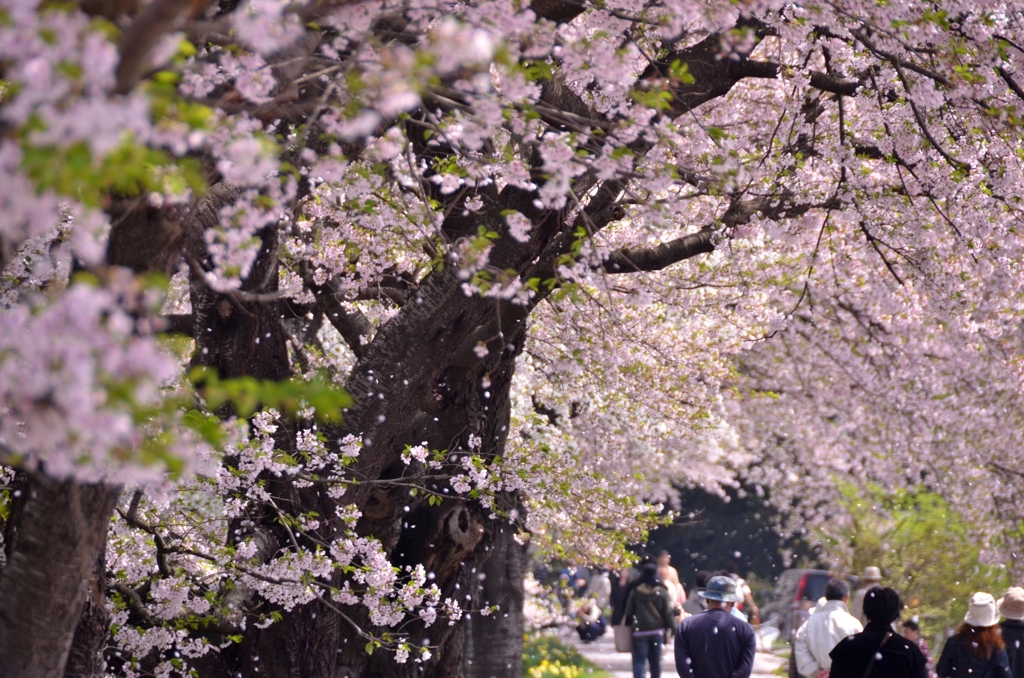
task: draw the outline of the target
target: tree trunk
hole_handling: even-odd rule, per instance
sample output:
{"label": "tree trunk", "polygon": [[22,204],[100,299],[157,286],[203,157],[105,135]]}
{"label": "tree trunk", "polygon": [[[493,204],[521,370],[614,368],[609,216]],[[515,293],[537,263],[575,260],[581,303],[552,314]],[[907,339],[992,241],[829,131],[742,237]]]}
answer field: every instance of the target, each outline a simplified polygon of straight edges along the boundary
{"label": "tree trunk", "polygon": [[76,676],[100,676],[102,664],[99,655],[107,635],[102,563],[110,517],[120,492],[120,487],[53,480],[37,472],[29,478],[13,517],[12,543],[8,544],[8,563],[0,580],[0,675],[24,678],[57,678],[65,674],[65,667]]}
{"label": "tree trunk", "polygon": [[[452,624],[443,615],[428,627],[417,617],[410,618],[400,629],[414,647],[408,662],[399,665],[390,651],[366,652],[367,641],[350,624],[326,606],[315,604],[284,613],[284,620],[263,629],[248,626],[243,655],[261,658],[241,667],[246,678],[279,678],[406,677],[457,678],[481,657],[480,668],[470,675],[518,676],[522,637],[521,604],[522,549],[512,541],[512,529],[494,509],[506,511],[519,507],[517,496],[500,492],[491,507],[453,491],[446,481],[431,480],[426,489],[444,498],[440,505],[430,505],[425,492],[413,497],[406,485],[386,482],[416,472],[415,463],[407,467],[400,458],[404,446],[425,443],[432,450],[447,450],[455,456],[471,452],[489,460],[503,453],[508,431],[512,377],[525,334],[526,322],[504,303],[464,295],[455,276],[444,272],[420,287],[418,303],[411,303],[379,333],[355,368],[348,386],[357,403],[347,411],[341,430],[326,431],[331,440],[350,432],[361,436],[365,442],[354,475],[364,481],[345,496],[363,512],[356,531],[379,540],[395,565],[401,568],[422,564],[445,598],[452,598],[466,611],[497,603],[502,608],[491,620],[467,614]],[[343,609],[354,623],[378,636],[395,630],[373,627],[363,606]],[[290,500],[294,509],[313,507],[324,500],[312,490]],[[450,458],[444,473],[454,475],[463,471],[460,459]],[[429,647],[433,656],[420,663],[416,646]],[[483,360],[472,350],[486,344],[489,354]],[[333,536],[328,527],[317,536],[326,543]],[[322,515],[333,515],[332,507],[315,508]],[[474,625],[475,634],[467,635],[466,626]]]}
{"label": "tree trunk", "polygon": [[520,678],[522,671],[522,646],[524,625],[522,613],[524,597],[523,586],[527,563],[526,546],[515,542],[515,527],[505,524],[500,526],[488,559],[480,569],[479,597],[483,606],[497,605],[498,609],[485,615],[475,612],[466,627],[467,639],[464,660],[464,675],[468,678]]}

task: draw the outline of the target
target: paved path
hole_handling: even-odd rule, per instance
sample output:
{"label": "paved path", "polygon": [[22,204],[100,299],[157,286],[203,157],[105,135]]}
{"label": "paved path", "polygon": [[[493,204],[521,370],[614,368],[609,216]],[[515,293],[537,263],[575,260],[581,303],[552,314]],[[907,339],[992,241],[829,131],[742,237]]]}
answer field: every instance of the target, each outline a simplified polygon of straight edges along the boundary
{"label": "paved path", "polygon": [[[589,643],[582,643],[574,631],[569,635],[564,635],[562,639],[578,648],[585,657],[597,666],[611,673],[614,678],[632,678],[631,657],[630,653],[619,653],[615,651],[613,634],[610,626],[608,632],[596,641]],[[768,678],[776,668],[784,664],[785,660],[765,652],[758,652],[755,657],[752,678]],[[677,678],[672,645],[663,649],[662,674],[663,678]]]}

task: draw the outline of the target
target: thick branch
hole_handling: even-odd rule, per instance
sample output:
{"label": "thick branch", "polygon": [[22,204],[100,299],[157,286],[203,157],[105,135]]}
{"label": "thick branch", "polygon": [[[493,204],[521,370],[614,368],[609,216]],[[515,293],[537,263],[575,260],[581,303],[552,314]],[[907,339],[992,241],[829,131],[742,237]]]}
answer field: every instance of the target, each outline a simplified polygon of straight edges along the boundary
{"label": "thick branch", "polygon": [[318,306],[328,320],[342,336],[346,343],[358,359],[364,355],[365,351],[364,337],[369,337],[373,332],[372,326],[368,319],[359,310],[349,311],[344,307],[339,299],[340,295],[336,290],[334,281],[329,281],[323,285],[318,285],[313,281],[312,274],[308,272],[303,272],[304,283],[313,292]]}
{"label": "thick branch", "polygon": [[120,61],[117,70],[117,83],[115,91],[120,94],[125,94],[131,91],[141,78],[148,64],[150,55],[157,45],[161,36],[173,30],[182,15],[189,10],[192,4],[181,0],[155,0],[134,20],[119,42]]}
{"label": "thick branch", "polygon": [[1020,99],[1024,100],[1024,91],[1008,71],[1001,67],[997,67],[996,71],[1008,86]]}
{"label": "thick branch", "polygon": [[862,86],[863,82],[859,80],[850,80],[812,70],[810,78],[810,85],[817,89],[840,95],[850,96],[855,95],[858,89]]}
{"label": "thick branch", "polygon": [[713,241],[714,230],[706,226],[697,233],[689,234],[658,246],[647,248],[622,249],[613,253],[601,262],[602,268],[609,273],[628,273],[660,270],[673,264],[698,255],[714,251],[715,247]]}

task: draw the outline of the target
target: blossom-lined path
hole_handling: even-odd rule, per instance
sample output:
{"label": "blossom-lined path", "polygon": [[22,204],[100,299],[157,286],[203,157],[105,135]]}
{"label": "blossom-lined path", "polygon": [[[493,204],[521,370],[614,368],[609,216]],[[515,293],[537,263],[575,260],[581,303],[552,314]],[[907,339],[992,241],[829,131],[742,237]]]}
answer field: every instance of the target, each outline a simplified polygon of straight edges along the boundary
{"label": "blossom-lined path", "polygon": [[[610,631],[593,643],[582,643],[574,632],[565,636],[567,641],[579,649],[584,656],[598,667],[610,673],[615,678],[632,678],[631,657],[630,653],[620,653],[615,650],[613,635]],[[784,664],[784,660],[769,653],[759,651],[755,657],[753,676],[767,678],[780,666]],[[662,663],[662,675],[666,678],[672,678],[676,676],[673,647],[669,645],[665,650]]]}

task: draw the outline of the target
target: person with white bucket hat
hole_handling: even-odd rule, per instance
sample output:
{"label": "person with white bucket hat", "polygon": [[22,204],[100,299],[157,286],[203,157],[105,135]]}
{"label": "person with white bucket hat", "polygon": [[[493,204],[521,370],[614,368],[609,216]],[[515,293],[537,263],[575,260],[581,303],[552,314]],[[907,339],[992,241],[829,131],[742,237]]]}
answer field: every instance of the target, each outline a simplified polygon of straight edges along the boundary
{"label": "person with white bucket hat", "polygon": [[1010,678],[1008,658],[1004,642],[998,626],[999,617],[995,600],[991,594],[983,592],[973,594],[963,622],[954,635],[947,640],[936,666],[936,673],[939,678]]}
{"label": "person with white bucket hat", "polygon": [[1018,587],[1011,587],[997,602],[998,612],[1006,619],[1000,623],[1000,629],[1006,648],[1012,678],[1024,678],[1024,588]]}

